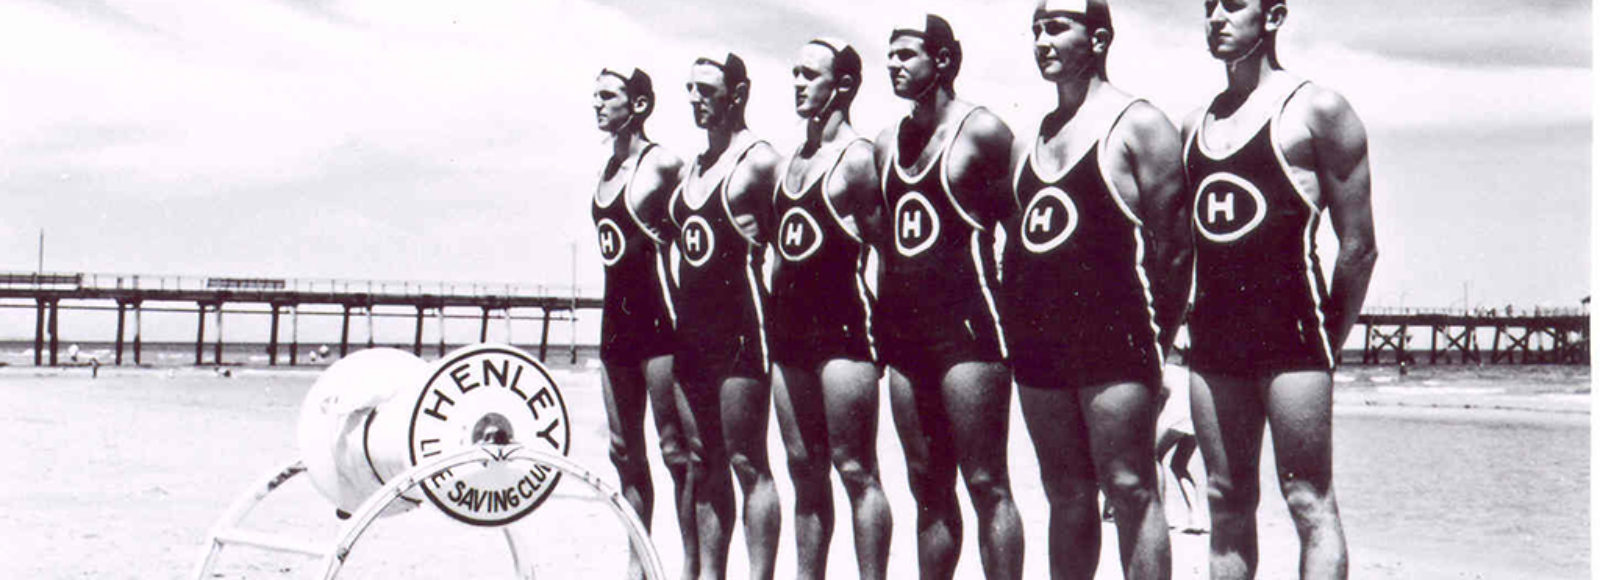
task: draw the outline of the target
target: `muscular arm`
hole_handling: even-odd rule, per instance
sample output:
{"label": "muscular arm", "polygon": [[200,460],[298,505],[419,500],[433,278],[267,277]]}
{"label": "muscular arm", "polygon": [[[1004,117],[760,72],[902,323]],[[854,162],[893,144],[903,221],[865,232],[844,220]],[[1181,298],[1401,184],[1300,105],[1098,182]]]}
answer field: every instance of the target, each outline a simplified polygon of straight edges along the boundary
{"label": "muscular arm", "polygon": [[658,145],[640,160],[641,165],[632,185],[628,190],[629,202],[642,223],[657,237],[665,243],[676,229],[669,215],[671,197],[682,176],[683,162]]}
{"label": "muscular arm", "polygon": [[1319,89],[1309,95],[1308,127],[1311,134],[1317,179],[1339,242],[1339,251],[1332,278],[1328,311],[1327,329],[1333,348],[1340,349],[1360,314],[1377,257],[1377,251],[1371,205],[1371,190],[1366,132],[1363,124],[1345,99],[1332,91]]}
{"label": "muscular arm", "polygon": [[[1182,164],[1182,143],[1178,132],[1164,114],[1149,104],[1139,103],[1129,110],[1118,126],[1114,142],[1120,145],[1121,166],[1128,174],[1114,176],[1121,194],[1135,210],[1144,224],[1144,235],[1150,249],[1145,258],[1145,268],[1151,277],[1153,305],[1158,332],[1158,344],[1164,353],[1169,352],[1186,310],[1193,264],[1193,242],[1190,221],[1190,191],[1186,184]],[[1129,192],[1123,185],[1131,179],[1134,188]]]}
{"label": "muscular arm", "polygon": [[858,142],[847,145],[829,183],[825,184],[825,190],[835,208],[846,223],[855,229],[866,243],[875,243],[882,220],[882,197],[876,163],[872,149]]}
{"label": "muscular arm", "polygon": [[771,200],[778,178],[780,159],[775,149],[765,142],[753,147],[742,162],[737,165],[728,183],[728,202],[736,225],[744,236],[758,245],[765,244],[765,236],[771,229]]}
{"label": "muscular arm", "polygon": [[1011,174],[1014,135],[1007,125],[996,116],[984,109],[972,113],[955,138],[947,160],[951,188],[961,203],[975,213],[977,218],[986,225],[1001,222],[1015,213],[1015,199],[1012,191]]}
{"label": "muscular arm", "polygon": [[889,220],[890,209],[886,205],[886,201],[881,190],[881,172],[889,170],[892,148],[896,147],[893,126],[880,132],[874,142],[873,153],[875,169],[874,179],[878,184],[879,190],[870,209],[866,213],[870,216],[858,223],[862,228],[863,240],[879,249],[880,253],[888,250],[887,245],[892,243],[893,232]]}

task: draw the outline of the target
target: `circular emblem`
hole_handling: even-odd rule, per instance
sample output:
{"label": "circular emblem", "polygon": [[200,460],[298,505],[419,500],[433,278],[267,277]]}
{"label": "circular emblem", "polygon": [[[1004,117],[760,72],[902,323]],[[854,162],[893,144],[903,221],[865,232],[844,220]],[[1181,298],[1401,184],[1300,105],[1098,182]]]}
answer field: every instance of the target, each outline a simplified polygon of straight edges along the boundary
{"label": "circular emblem", "polygon": [[790,261],[802,261],[814,254],[820,248],[822,241],[822,232],[818,223],[808,212],[796,207],[787,211],[779,222],[779,248],[783,256]]}
{"label": "circular emblem", "polygon": [[940,231],[940,221],[932,205],[919,191],[908,191],[897,201],[894,216],[894,225],[896,249],[902,256],[913,257],[928,249],[937,241]]}
{"label": "circular emblem", "polygon": [[682,228],[679,239],[680,250],[683,254],[687,262],[696,267],[704,265],[713,253],[715,244],[714,234],[709,222],[699,215],[695,215],[688,218]]}
{"label": "circular emblem", "polygon": [[1198,186],[1193,219],[1201,235],[1214,242],[1227,243],[1240,239],[1255,229],[1264,219],[1268,210],[1265,198],[1253,184],[1233,174],[1223,172],[1210,175]]}
{"label": "circular emblem", "polygon": [[[566,455],[570,448],[570,422],[564,400],[556,383],[536,360],[516,348],[502,345],[473,345],[454,351],[435,364],[412,412],[409,439],[410,460],[414,466],[432,457],[480,443],[517,443],[529,448]],[[543,465],[489,463],[481,469],[453,468],[430,477],[421,484],[427,498],[452,518],[474,525],[497,526],[517,521],[542,503],[554,489],[562,472]]]}
{"label": "circular emblem", "polygon": [[605,266],[614,266],[626,252],[626,240],[619,226],[612,220],[607,217],[598,222],[596,226],[601,257]]}
{"label": "circular emblem", "polygon": [[1025,211],[1020,225],[1022,230],[1022,241],[1025,248],[1034,253],[1045,253],[1059,246],[1072,236],[1078,223],[1078,212],[1074,203],[1061,189],[1054,187],[1046,187],[1035,194]]}

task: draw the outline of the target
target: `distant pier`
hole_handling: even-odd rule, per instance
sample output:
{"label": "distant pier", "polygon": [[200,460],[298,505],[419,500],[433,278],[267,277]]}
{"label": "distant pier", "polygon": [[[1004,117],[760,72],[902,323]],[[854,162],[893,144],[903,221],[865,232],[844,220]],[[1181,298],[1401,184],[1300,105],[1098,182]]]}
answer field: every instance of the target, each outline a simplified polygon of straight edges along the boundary
{"label": "distant pier", "polygon": [[[1426,354],[1428,364],[1590,364],[1590,323],[1587,308],[1549,308],[1517,309],[1509,306],[1504,309],[1481,309],[1473,311],[1423,308],[1398,309],[1370,308],[1358,318],[1358,327],[1366,328],[1361,361],[1366,364],[1413,364],[1419,362],[1423,345],[1415,343],[1414,331],[1427,333]],[[1481,335],[1491,333],[1493,337],[1486,346]]]}
{"label": "distant pier", "polygon": [[117,322],[113,364],[122,365],[131,312],[131,351],[133,364],[142,364],[142,321],[145,310],[192,312],[196,314],[195,365],[205,364],[206,319],[211,314],[217,324],[212,364],[223,364],[222,315],[228,304],[265,304],[271,319],[267,356],[269,365],[278,365],[283,317],[287,314],[289,330],[287,365],[298,365],[300,307],[305,306],[331,306],[342,314],[339,356],[349,353],[350,325],[353,315],[367,317],[369,348],[372,344],[371,321],[376,307],[400,307],[414,310],[415,328],[411,351],[419,356],[423,353],[423,323],[430,315],[440,323],[439,346],[443,351],[445,308],[473,308],[479,311],[479,341],[486,340],[491,319],[503,319],[509,328],[513,309],[538,309],[542,322],[539,355],[542,360],[547,354],[551,321],[572,319],[580,309],[599,309],[602,303],[599,298],[578,297],[569,286],[564,296],[558,287],[436,282],[409,282],[318,279],[161,276],[72,273],[0,273],[0,301],[22,299],[23,306],[35,309],[34,364],[56,366],[59,361],[59,322],[64,301],[72,309],[115,309]]}
{"label": "distant pier", "polygon": [[[368,328],[366,346],[373,346],[373,317],[394,317],[394,313],[375,314],[375,307],[407,308],[416,322],[410,347],[420,357],[424,348],[424,322],[431,317],[437,321],[440,355],[445,350],[444,319],[464,317],[445,314],[445,308],[476,309],[479,341],[486,341],[491,320],[502,320],[509,327],[513,309],[535,310],[541,325],[539,357],[547,357],[551,321],[573,320],[581,309],[598,310],[602,304],[598,297],[579,297],[571,287],[468,283],[66,273],[0,273],[0,307],[35,309],[33,364],[55,366],[59,361],[59,320],[63,309],[117,311],[113,364],[122,365],[129,337],[133,364],[142,364],[142,321],[145,311],[195,313],[195,365],[206,365],[207,317],[215,321],[212,364],[223,364],[222,315],[229,305],[265,305],[267,312],[235,310],[236,314],[267,315],[271,318],[267,352],[268,365],[299,364],[299,318],[306,315],[341,316],[338,355],[350,352],[350,328],[352,317],[364,317]],[[1361,362],[1365,364],[1416,364],[1425,355],[1428,364],[1589,364],[1590,325],[1587,308],[1490,309],[1368,308],[1357,320],[1362,333]],[[280,357],[284,317],[288,324],[287,357]],[[302,306],[333,308],[333,312],[301,312]]]}

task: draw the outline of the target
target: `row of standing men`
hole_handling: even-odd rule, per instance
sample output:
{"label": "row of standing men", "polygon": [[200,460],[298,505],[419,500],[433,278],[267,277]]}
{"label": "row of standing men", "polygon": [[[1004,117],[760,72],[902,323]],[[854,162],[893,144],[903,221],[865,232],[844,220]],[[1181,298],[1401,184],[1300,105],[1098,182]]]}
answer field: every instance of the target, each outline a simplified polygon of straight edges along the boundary
{"label": "row of standing men", "polygon": [[[1017,143],[1001,118],[954,95],[962,48],[948,22],[934,14],[892,31],[886,65],[895,94],[911,102],[912,112],[870,141],[854,131],[848,114],[862,75],[862,57],[846,42],[822,37],[803,45],[793,67],[795,111],[807,121],[805,141],[787,160],[746,128],[743,108],[751,88],[743,60],[733,54],[694,61],[687,85],[696,125],[707,132],[708,148],[686,165],[644,135],[655,102],[652,81],[643,71],[603,70],[595,82],[596,123],[614,138],[592,210],[606,276],[601,348],[612,457],[629,500],[649,523],[654,494],[644,447],[643,415],[650,403],[673,485],[686,579],[723,577],[735,518],[734,479],[739,483],[751,578],[772,578],[782,516],[766,453],[769,404],[774,404],[796,491],[797,578],[822,577],[833,526],[831,472],[837,470],[849,498],[858,567],[862,578],[885,578],[892,518],[879,478],[876,453],[879,379],[886,368],[891,411],[907,462],[922,577],[952,577],[964,530],[955,488],[960,474],[975,510],[982,569],[990,579],[1021,576],[1024,540],[1008,477],[1007,437],[1013,381],[1050,503],[1048,555],[1053,578],[1092,578],[1100,554],[1099,490],[1114,509],[1122,566],[1128,578],[1170,577],[1170,542],[1157,484],[1154,442],[1162,367],[1187,319],[1194,419],[1208,471],[1213,578],[1252,577],[1257,560],[1254,522],[1263,423],[1272,422],[1282,486],[1302,538],[1301,571],[1305,577],[1344,577],[1348,564],[1331,481],[1331,369],[1362,301],[1374,260],[1364,128],[1339,94],[1295,77],[1277,65],[1274,40],[1288,13],[1283,0],[1205,0],[1209,49],[1227,67],[1229,88],[1177,129],[1157,108],[1112,86],[1104,69],[1114,30],[1105,0],[1045,1],[1033,12],[1034,59],[1059,98],[1034,139]],[[1313,240],[1324,208],[1341,242],[1331,292],[1323,281]]]}

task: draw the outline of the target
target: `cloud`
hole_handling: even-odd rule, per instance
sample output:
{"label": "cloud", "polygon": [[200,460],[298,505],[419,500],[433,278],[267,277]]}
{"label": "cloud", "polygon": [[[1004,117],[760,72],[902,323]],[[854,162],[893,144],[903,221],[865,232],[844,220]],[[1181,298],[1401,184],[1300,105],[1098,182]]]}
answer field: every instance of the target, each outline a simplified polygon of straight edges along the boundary
{"label": "cloud", "polygon": [[[888,32],[897,22],[929,11],[946,15],[967,49],[958,88],[962,97],[993,109],[1025,137],[1055,98],[1033,64],[1028,24],[1033,2],[932,1],[913,6],[882,0],[624,2],[493,1],[466,3],[371,0],[172,4],[153,0],[0,3],[0,51],[20,57],[0,60],[0,183],[19,203],[0,230],[1,262],[31,268],[37,228],[50,229],[53,262],[87,270],[222,271],[519,281],[564,277],[575,246],[585,281],[600,279],[587,213],[595,172],[607,150],[589,109],[593,78],[602,66],[638,66],[653,74],[659,102],[648,133],[685,159],[704,145],[704,133],[693,126],[682,84],[694,57],[735,49],[749,62],[754,83],[750,115],[753,129],[786,152],[803,134],[792,104],[790,63],[803,41],[822,33],[852,40],[865,59],[864,86],[853,112],[858,130],[869,137],[904,114],[909,106],[889,93],[883,68]],[[1417,183],[1416,168],[1451,168],[1465,184],[1489,167],[1455,166],[1449,154],[1484,136],[1531,135],[1547,127],[1589,127],[1591,94],[1587,30],[1570,15],[1588,5],[1549,0],[1517,3],[1353,0],[1339,4],[1290,0],[1294,16],[1280,48],[1289,69],[1346,94],[1373,132],[1376,152],[1389,152],[1388,135],[1405,134],[1407,143],[1427,143],[1445,157],[1419,160],[1392,154],[1374,174],[1380,188]],[[1110,61],[1112,80],[1179,119],[1223,87],[1223,68],[1205,53],[1200,0],[1116,2],[1117,37]],[[1416,242],[1407,250],[1414,263],[1433,263],[1447,250]],[[1549,151],[1520,141],[1504,146],[1507,163]],[[1407,192],[1429,200],[1447,200],[1448,191]],[[1477,15],[1492,12],[1511,25],[1494,26]],[[1482,127],[1483,135],[1462,135],[1459,127]]]}

